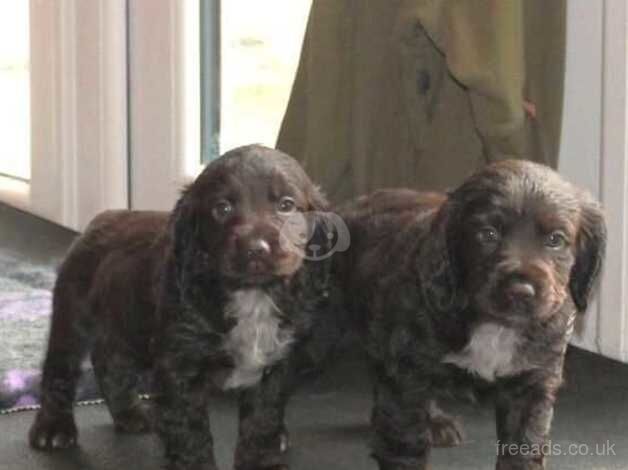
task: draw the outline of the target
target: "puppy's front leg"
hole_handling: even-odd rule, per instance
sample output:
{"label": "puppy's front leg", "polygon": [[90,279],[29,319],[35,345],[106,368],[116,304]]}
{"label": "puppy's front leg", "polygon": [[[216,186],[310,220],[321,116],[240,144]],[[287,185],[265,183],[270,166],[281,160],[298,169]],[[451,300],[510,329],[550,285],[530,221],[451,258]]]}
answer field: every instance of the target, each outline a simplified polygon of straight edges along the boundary
{"label": "puppy's front leg", "polygon": [[374,432],[372,447],[372,455],[378,463],[380,470],[424,470],[428,468],[428,461],[431,445],[430,419],[428,409],[430,398],[427,393],[427,388],[421,380],[417,378],[411,380],[394,378],[379,372],[375,392],[375,403],[371,419]]}
{"label": "puppy's front leg", "polygon": [[547,439],[551,424],[556,391],[561,378],[549,377],[538,378],[529,376],[528,377],[511,379],[498,385],[496,404],[497,434],[498,438],[497,447],[497,470],[541,470],[545,468],[545,459]]}
{"label": "puppy's front leg", "polygon": [[168,470],[217,470],[214,458],[213,445],[213,439],[211,434],[208,405],[208,396],[203,375],[199,374],[193,374],[190,369],[171,368],[166,361],[162,361],[157,365],[155,377],[158,394],[156,402],[156,429],[164,446]]}
{"label": "puppy's front leg", "polygon": [[242,391],[239,397],[239,431],[238,442],[235,457],[235,470],[283,470],[288,468],[286,462],[285,453],[287,449],[287,436],[284,424],[284,413],[289,394],[289,388],[291,384],[290,366],[288,362],[284,361],[270,369],[256,386]]}

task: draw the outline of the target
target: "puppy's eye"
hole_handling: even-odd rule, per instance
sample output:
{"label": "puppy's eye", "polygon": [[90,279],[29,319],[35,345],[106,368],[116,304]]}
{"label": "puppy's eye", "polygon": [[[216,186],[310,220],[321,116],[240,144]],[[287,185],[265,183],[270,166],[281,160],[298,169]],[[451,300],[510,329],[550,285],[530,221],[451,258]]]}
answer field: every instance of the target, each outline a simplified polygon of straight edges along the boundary
{"label": "puppy's eye", "polygon": [[568,245],[568,241],[566,236],[563,232],[559,231],[554,231],[548,235],[545,241],[546,246],[551,249],[558,250],[564,248]]}
{"label": "puppy's eye", "polygon": [[293,198],[285,196],[281,198],[277,206],[277,211],[282,214],[290,214],[296,210],[296,204]]}
{"label": "puppy's eye", "polygon": [[500,234],[498,230],[494,227],[490,226],[485,226],[487,227],[483,227],[477,231],[476,236],[477,241],[482,244],[492,244],[498,242],[500,238]]}
{"label": "puppy's eye", "polygon": [[215,204],[212,210],[213,215],[216,219],[221,220],[225,218],[230,215],[233,211],[233,206],[229,201],[223,200]]}

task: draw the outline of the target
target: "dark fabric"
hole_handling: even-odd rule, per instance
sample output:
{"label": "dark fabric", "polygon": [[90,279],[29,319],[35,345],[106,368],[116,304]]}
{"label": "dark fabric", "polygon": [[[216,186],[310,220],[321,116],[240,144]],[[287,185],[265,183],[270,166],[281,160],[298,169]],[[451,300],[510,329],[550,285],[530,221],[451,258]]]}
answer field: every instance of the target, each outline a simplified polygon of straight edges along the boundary
{"label": "dark fabric", "polygon": [[565,0],[546,2],[539,0],[379,0],[366,2],[359,0],[318,0],[313,2],[296,79],[277,143],[278,148],[297,157],[313,179],[321,184],[333,200],[340,200],[381,187],[411,187],[419,189],[444,189],[456,185],[467,175],[488,161],[507,158],[525,158],[556,166],[561,122],[565,40]]}

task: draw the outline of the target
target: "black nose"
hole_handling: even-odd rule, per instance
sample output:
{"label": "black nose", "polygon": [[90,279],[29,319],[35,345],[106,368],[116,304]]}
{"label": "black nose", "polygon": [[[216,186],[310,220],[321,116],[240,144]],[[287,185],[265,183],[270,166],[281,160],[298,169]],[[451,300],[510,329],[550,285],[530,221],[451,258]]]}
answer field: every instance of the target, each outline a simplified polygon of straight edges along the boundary
{"label": "black nose", "polygon": [[256,258],[270,255],[271,249],[270,244],[265,240],[261,238],[256,238],[251,240],[247,243],[246,250],[247,257],[252,258]]}
{"label": "black nose", "polygon": [[536,290],[533,284],[527,281],[519,280],[514,280],[509,283],[506,287],[506,294],[509,298],[514,299],[529,299],[534,298],[536,294]]}

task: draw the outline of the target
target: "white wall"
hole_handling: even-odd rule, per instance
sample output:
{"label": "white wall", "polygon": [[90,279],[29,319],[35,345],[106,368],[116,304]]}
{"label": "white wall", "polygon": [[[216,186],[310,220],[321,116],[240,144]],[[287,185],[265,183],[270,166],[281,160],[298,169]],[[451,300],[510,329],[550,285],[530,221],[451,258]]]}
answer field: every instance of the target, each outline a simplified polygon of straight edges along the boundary
{"label": "white wall", "polygon": [[626,8],[624,0],[591,1],[587,0],[568,0],[565,99],[559,169],[569,179],[587,188],[602,201],[606,211],[609,231],[608,254],[598,302],[591,306],[580,334],[574,339],[574,343],[588,350],[628,362],[628,343],[626,299],[627,278],[626,269],[628,263],[625,222],[628,208],[626,134]]}

